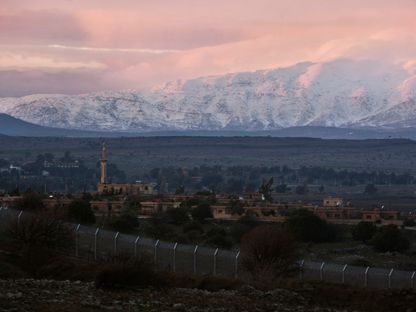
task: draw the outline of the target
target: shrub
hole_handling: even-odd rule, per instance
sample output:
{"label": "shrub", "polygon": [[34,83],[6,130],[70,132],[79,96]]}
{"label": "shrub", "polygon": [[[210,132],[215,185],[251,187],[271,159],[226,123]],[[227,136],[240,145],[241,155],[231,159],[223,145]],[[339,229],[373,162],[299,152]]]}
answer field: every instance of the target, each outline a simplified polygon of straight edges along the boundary
{"label": "shrub", "polygon": [[60,221],[48,217],[42,214],[37,214],[29,216],[22,217],[19,223],[15,219],[10,223],[7,232],[8,236],[23,246],[43,247],[49,250],[67,249],[68,245],[73,242],[74,236],[73,231],[67,226]]}
{"label": "shrub", "polygon": [[68,206],[68,218],[70,221],[85,224],[91,224],[95,223],[95,216],[91,208],[90,202],[86,200],[82,200],[78,199],[79,200],[73,200]]}
{"label": "shrub", "polygon": [[233,246],[233,242],[227,237],[222,235],[216,235],[208,238],[205,242],[205,244],[210,245],[215,247],[228,249],[232,247]]}
{"label": "shrub", "polygon": [[99,269],[95,278],[95,285],[97,288],[108,289],[115,289],[135,287],[136,288],[159,287],[166,286],[161,278],[154,270],[154,266],[151,261],[144,258],[137,259],[126,257],[117,257],[112,260],[112,263],[105,264]]}
{"label": "shrub", "polygon": [[416,226],[416,224],[415,220],[411,219],[405,219],[403,222],[403,226],[406,227],[412,227]]}
{"label": "shrub", "polygon": [[199,282],[196,288],[209,291],[211,292],[227,290],[235,290],[241,287],[241,282],[237,281],[237,280],[221,277],[205,276],[207,277],[202,277],[202,278]]}
{"label": "shrub", "polygon": [[51,219],[41,214],[37,214],[32,216],[22,218],[19,223],[15,220],[11,222],[6,233],[11,240],[15,242],[18,249],[18,253],[20,257],[18,260],[19,264],[28,272],[36,275],[40,268],[61,252],[65,251],[73,246],[74,236],[73,231],[61,222],[57,220]]}
{"label": "shrub", "polygon": [[297,257],[297,243],[292,233],[276,226],[268,225],[263,225],[255,228],[243,236],[241,241],[242,265],[246,271],[250,273],[254,278],[258,278],[267,273],[271,279],[286,274],[292,270]]}
{"label": "shrub", "polygon": [[372,238],[377,231],[377,227],[374,223],[370,222],[366,222],[362,221],[363,222],[360,222],[352,228],[352,233],[353,239],[358,241],[367,242]]}
{"label": "shrub", "polygon": [[394,225],[387,225],[380,228],[370,241],[370,243],[377,251],[384,252],[403,252],[409,249],[410,244],[408,239],[404,237],[398,227]]}
{"label": "shrub", "polygon": [[286,222],[287,227],[293,232],[298,239],[304,242],[314,242],[316,243],[332,241],[336,238],[337,232],[334,226],[329,224],[324,220],[320,218],[312,212],[308,210],[303,209],[299,209],[290,214]]}
{"label": "shrub", "polygon": [[25,193],[24,193],[22,197],[16,204],[16,208],[23,210],[32,211],[38,211],[43,209],[44,205],[42,200],[42,196],[40,194],[30,191]]}
{"label": "shrub", "polygon": [[366,267],[370,267],[374,265],[368,260],[363,258],[357,258],[359,259],[355,259],[349,262],[348,264],[354,266]]}
{"label": "shrub", "polygon": [[194,220],[201,222],[205,222],[205,220],[209,218],[213,218],[213,216],[211,210],[210,205],[206,203],[201,203],[203,204],[199,204],[196,208],[192,209],[192,210],[191,214]]}
{"label": "shrub", "polygon": [[230,229],[230,234],[234,242],[234,243],[239,244],[241,240],[242,237],[252,229],[252,227],[246,224],[244,224],[239,222],[233,224]]}
{"label": "shrub", "polygon": [[134,231],[139,225],[139,223],[138,218],[129,214],[123,214],[120,216],[115,218],[110,222],[110,226],[113,230],[124,233],[129,233],[134,232]]}
{"label": "shrub", "polygon": [[185,233],[189,232],[194,231],[201,233],[201,234],[205,232],[204,231],[200,223],[196,222],[189,222],[185,224],[184,224],[182,228],[182,231]]}
{"label": "shrub", "polygon": [[177,208],[173,209],[170,209],[165,212],[165,215],[167,219],[167,221],[176,225],[180,225],[185,223],[189,221],[190,220],[189,215],[188,209],[184,208]]}

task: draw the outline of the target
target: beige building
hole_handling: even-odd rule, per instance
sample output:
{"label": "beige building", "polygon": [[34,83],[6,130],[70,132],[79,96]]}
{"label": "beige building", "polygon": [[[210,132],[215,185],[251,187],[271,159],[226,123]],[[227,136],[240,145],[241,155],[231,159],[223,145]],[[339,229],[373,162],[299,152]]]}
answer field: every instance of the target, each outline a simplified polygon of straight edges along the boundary
{"label": "beige building", "polygon": [[344,205],[343,200],[342,198],[338,197],[333,197],[329,196],[329,197],[324,198],[323,203],[323,207],[342,207]]}
{"label": "beige building", "polygon": [[126,195],[152,195],[156,194],[153,184],[143,183],[108,183],[107,178],[107,150],[104,142],[102,146],[101,159],[101,173],[100,182],[97,186],[98,193],[103,194]]}
{"label": "beige building", "polygon": [[93,211],[95,215],[99,216],[116,215],[120,215],[125,205],[125,201],[121,200],[92,200],[94,201],[90,201],[91,208]]}

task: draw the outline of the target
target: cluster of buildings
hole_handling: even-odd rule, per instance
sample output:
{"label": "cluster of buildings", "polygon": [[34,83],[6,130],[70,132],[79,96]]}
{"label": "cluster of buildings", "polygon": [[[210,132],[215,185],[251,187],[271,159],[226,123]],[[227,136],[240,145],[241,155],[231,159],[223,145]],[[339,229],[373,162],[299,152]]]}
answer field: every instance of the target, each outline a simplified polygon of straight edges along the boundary
{"label": "cluster of buildings", "polygon": [[[330,222],[352,224],[362,221],[401,224],[403,217],[398,210],[386,210],[381,208],[369,209],[358,209],[345,202],[342,198],[334,197],[327,197],[320,203],[289,202],[284,203],[265,201],[262,193],[248,193],[241,197],[237,197],[227,194],[206,194],[202,195],[194,194],[158,194],[154,184],[144,183],[107,183],[107,162],[106,147],[103,143],[101,159],[101,177],[97,187],[97,192],[93,194],[90,203],[92,210],[97,216],[120,215],[127,208],[131,211],[135,211],[138,217],[150,217],[161,212],[181,207],[183,203],[190,203],[211,202],[211,209],[214,220],[238,220],[243,217],[249,216],[261,221],[267,221],[280,222],[285,220],[292,210],[305,209],[312,211],[321,218]],[[44,205],[47,210],[53,212],[63,211],[77,196],[63,196],[51,196],[43,200]],[[17,196],[5,196],[0,198],[0,207],[13,207],[21,197]],[[410,215],[405,218],[416,218]]]}

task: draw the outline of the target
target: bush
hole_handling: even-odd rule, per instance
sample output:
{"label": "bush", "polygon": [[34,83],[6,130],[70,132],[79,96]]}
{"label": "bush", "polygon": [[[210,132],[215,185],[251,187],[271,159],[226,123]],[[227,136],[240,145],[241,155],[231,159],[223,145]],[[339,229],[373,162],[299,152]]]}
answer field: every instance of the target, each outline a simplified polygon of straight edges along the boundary
{"label": "bush", "polygon": [[95,280],[95,285],[97,288],[108,289],[118,289],[135,287],[136,288],[161,287],[166,285],[160,277],[154,270],[154,266],[152,262],[143,258],[141,259],[135,259],[127,257],[118,257],[113,259],[112,263],[106,264],[98,271]]}
{"label": "bush", "polygon": [[276,226],[268,225],[263,225],[255,228],[243,236],[241,241],[242,265],[246,271],[250,273],[255,279],[260,278],[265,274],[272,278],[287,274],[293,269],[297,256],[297,243],[292,233]]}
{"label": "bush", "polygon": [[205,242],[206,245],[208,245],[219,248],[229,249],[233,246],[233,242],[227,237],[222,235],[213,235],[215,236],[210,236]]}
{"label": "bush", "polygon": [[204,231],[200,223],[196,222],[189,222],[185,224],[184,224],[182,228],[183,233],[186,233],[194,231],[199,232],[200,234],[204,233]]}
{"label": "bush", "polygon": [[291,230],[298,239],[304,242],[314,242],[316,243],[333,241],[337,236],[337,232],[334,226],[329,224],[324,220],[320,218],[312,212],[308,210],[303,209],[299,209],[290,214],[286,222],[287,227]]}
{"label": "bush", "polygon": [[32,211],[39,211],[43,209],[44,205],[42,200],[42,196],[40,194],[30,191],[25,193],[24,193],[22,197],[16,204],[16,208],[23,210]]}
{"label": "bush", "polygon": [[355,259],[349,262],[348,264],[354,266],[366,267],[370,267],[374,265],[368,260],[363,258],[357,258],[359,259]]}
{"label": "bush", "polygon": [[380,228],[370,241],[370,243],[377,251],[384,252],[404,252],[409,249],[410,244],[408,239],[404,237],[398,227],[394,225],[387,225]]}
{"label": "bush", "polygon": [[374,223],[361,221],[363,222],[360,222],[352,228],[352,235],[354,240],[365,242],[365,243],[369,241],[374,235],[377,231],[377,227]]}
{"label": "bush", "polygon": [[403,222],[403,226],[406,227],[412,227],[416,226],[416,224],[415,220],[411,219],[405,219]]}
{"label": "bush", "polygon": [[68,206],[68,218],[71,222],[75,222],[85,224],[91,224],[95,223],[95,216],[91,208],[89,201],[85,200],[77,199],[79,200],[73,200]]}
{"label": "bush", "polygon": [[190,220],[189,216],[189,212],[188,209],[184,208],[173,208],[175,209],[170,209],[165,212],[165,215],[167,219],[167,221],[173,224],[178,225],[184,224]]}
{"label": "bush", "polygon": [[233,239],[234,243],[239,244],[241,240],[242,237],[252,229],[252,226],[238,222],[239,223],[235,223],[231,226],[230,231],[231,238]]}
{"label": "bush", "polygon": [[55,250],[68,248],[68,245],[74,241],[74,232],[60,221],[49,218],[42,214],[35,214],[37,215],[26,216],[22,217],[19,224],[17,220],[13,220],[9,226],[7,233],[9,237],[17,242],[21,246],[43,247],[49,250]]}
{"label": "bush", "polygon": [[201,203],[203,204],[199,204],[196,208],[192,209],[192,210],[191,214],[193,219],[200,222],[205,222],[205,220],[209,218],[213,218],[213,216],[211,210],[210,205],[206,203]]}
{"label": "bush", "polygon": [[15,242],[18,249],[19,259],[18,261],[22,268],[28,272],[36,275],[42,266],[50,262],[50,260],[60,253],[65,251],[73,246],[74,238],[74,234],[72,230],[59,221],[47,217],[44,215],[39,214],[22,218],[19,223],[15,220],[8,226],[7,234],[10,239]]}
{"label": "bush", "polygon": [[110,222],[110,226],[113,230],[124,233],[132,233],[139,226],[139,222],[137,218],[137,217],[128,214],[124,214],[120,216],[115,218]]}
{"label": "bush", "polygon": [[196,288],[209,291],[211,292],[227,290],[235,290],[240,288],[242,283],[236,280],[222,277],[204,276],[199,282],[197,286],[196,284]]}

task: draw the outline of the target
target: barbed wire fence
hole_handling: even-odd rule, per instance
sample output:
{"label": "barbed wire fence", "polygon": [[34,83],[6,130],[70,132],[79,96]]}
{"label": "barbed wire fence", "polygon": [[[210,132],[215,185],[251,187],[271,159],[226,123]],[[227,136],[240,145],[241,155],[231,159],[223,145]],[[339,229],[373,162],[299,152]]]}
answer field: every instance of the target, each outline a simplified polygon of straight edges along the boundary
{"label": "barbed wire fence", "polygon": [[[74,245],[70,249],[71,255],[91,261],[101,261],[119,255],[126,255],[138,257],[143,254],[152,257],[156,269],[189,274],[217,276],[232,278],[240,278],[243,272],[241,265],[241,255],[239,250],[227,250],[196,245],[191,245],[152,239],[144,237],[129,235],[88,226],[68,224],[73,229],[75,237]],[[352,286],[380,289],[411,289],[416,290],[416,272],[370,267],[363,267],[350,265],[303,260],[299,260],[298,264],[299,268],[299,279],[306,281],[319,281]],[[13,217],[18,223],[26,216],[31,214],[10,209],[0,208],[0,227],[4,227]]]}

